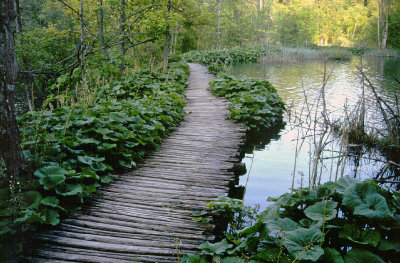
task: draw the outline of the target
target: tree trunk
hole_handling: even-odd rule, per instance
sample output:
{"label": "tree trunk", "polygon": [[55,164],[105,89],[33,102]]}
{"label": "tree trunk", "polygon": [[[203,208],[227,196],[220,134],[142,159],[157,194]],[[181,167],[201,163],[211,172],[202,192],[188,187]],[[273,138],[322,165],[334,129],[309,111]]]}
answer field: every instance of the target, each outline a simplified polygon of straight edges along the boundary
{"label": "tree trunk", "polygon": [[[384,49],[386,48],[387,41],[388,35],[389,26],[389,22],[390,4],[390,0],[387,0],[386,12],[385,25],[383,30],[384,30],[382,34],[382,39],[381,48]],[[383,3],[383,0],[382,1]],[[383,13],[383,10],[382,11]]]}
{"label": "tree trunk", "polygon": [[382,47],[381,46],[380,28],[381,11],[381,0],[377,0],[378,2],[378,13],[377,24],[377,28],[378,48]]}
{"label": "tree trunk", "polygon": [[272,1],[274,0],[268,0],[267,5],[267,9],[266,26],[266,47],[269,47],[270,43],[270,25],[271,17],[270,17],[272,6]]}
{"label": "tree trunk", "polygon": [[118,47],[122,57],[122,62],[119,66],[121,70],[124,70],[125,66],[125,55],[126,51],[125,44],[125,34],[126,20],[126,16],[125,9],[126,1],[124,0],[119,0],[120,2],[120,8],[119,27],[119,45]]}
{"label": "tree trunk", "polygon": [[170,49],[171,35],[170,25],[169,25],[171,6],[171,0],[168,0],[167,10],[166,19],[167,28],[166,29],[166,39],[164,53],[163,64],[163,68],[165,71],[168,65],[169,49]]}
{"label": "tree trunk", "polygon": [[84,22],[84,11],[83,0],[80,0],[80,10],[79,14],[81,31],[80,38],[80,58],[82,74],[82,77],[84,81],[86,80],[85,73],[85,54],[86,48],[85,41]]}
{"label": "tree trunk", "polygon": [[16,119],[16,114],[14,98],[15,81],[19,70],[19,65],[15,53],[15,42],[13,32],[13,22],[17,16],[16,7],[14,0],[2,0],[0,3],[0,162],[4,162],[7,170],[7,174],[11,180],[16,180],[21,174],[23,159],[22,151],[20,147],[20,139]]}
{"label": "tree trunk", "polygon": [[104,15],[103,4],[103,0],[99,0],[99,8],[100,6],[99,13],[99,35],[101,47],[103,54],[106,59],[109,59],[109,55],[105,46],[104,33]]}
{"label": "tree trunk", "polygon": [[218,21],[217,30],[219,42],[221,40],[222,36],[221,21],[221,0],[218,0],[218,11],[217,9],[218,15]]}

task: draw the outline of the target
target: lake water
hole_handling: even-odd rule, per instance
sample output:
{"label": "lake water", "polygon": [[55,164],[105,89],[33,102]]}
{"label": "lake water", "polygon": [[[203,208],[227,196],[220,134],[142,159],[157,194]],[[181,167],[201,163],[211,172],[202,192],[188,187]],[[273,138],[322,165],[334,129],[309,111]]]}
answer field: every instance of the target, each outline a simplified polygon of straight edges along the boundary
{"label": "lake water", "polygon": [[[263,209],[267,204],[266,200],[268,196],[276,197],[288,191],[292,185],[296,148],[298,152],[294,181],[296,186],[308,186],[310,166],[310,151],[313,151],[313,139],[305,139],[301,145],[302,139],[297,144],[298,138],[309,136],[307,128],[312,126],[312,122],[306,122],[304,115],[298,118],[297,125],[302,118],[303,128],[293,125],[294,116],[299,115],[306,99],[308,107],[314,107],[321,90],[324,73],[325,63],[320,61],[307,61],[294,64],[280,64],[254,63],[235,65],[229,72],[234,75],[243,75],[266,79],[277,89],[280,96],[290,108],[285,116],[287,124],[283,129],[263,134],[263,143],[259,143],[256,150],[246,154],[243,160],[251,174],[241,176],[239,185],[246,186],[245,204],[250,205],[260,204]],[[343,118],[345,105],[349,114],[354,110],[354,105],[358,102],[362,92],[361,78],[356,66],[360,66],[360,58],[354,57],[349,61],[334,62],[330,61],[326,63],[327,74],[332,73],[325,88],[326,107],[331,119]],[[322,174],[321,182],[334,178],[336,173],[364,178],[374,178],[384,167],[386,163],[377,161],[382,158],[378,153],[365,152],[360,148],[355,155],[343,159],[339,168],[336,163],[340,156],[341,139],[337,138],[325,146],[326,153],[318,171]],[[384,99],[390,102],[395,102],[395,94],[400,95],[400,86],[393,78],[400,78],[400,58],[363,58],[363,63],[364,72]],[[368,112],[366,122],[369,127],[379,126],[379,117],[377,113],[375,100],[370,88],[365,87],[365,99]],[[316,112],[320,114],[321,109]]]}

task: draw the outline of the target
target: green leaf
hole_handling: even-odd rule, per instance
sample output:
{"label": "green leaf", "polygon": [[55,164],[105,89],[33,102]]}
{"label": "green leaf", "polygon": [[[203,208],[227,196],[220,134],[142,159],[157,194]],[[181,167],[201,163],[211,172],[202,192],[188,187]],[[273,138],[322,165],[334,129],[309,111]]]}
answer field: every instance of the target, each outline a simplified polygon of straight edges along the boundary
{"label": "green leaf", "polygon": [[40,177],[39,181],[41,185],[43,185],[45,190],[49,190],[60,184],[64,182],[66,178],[67,171],[59,166],[46,166],[34,172],[35,176]]}
{"label": "green leaf", "polygon": [[320,242],[322,237],[322,233],[319,228],[312,228],[308,229],[304,228],[299,228],[293,231],[287,232],[286,236],[283,237],[283,244],[286,248],[290,254],[292,256],[301,260],[309,260],[315,262],[324,254],[324,250],[319,246],[314,243]]}
{"label": "green leaf", "polygon": [[267,209],[260,213],[259,220],[263,222],[267,221],[268,220],[272,220],[277,219],[279,218],[280,206],[275,204],[267,207]]}
{"label": "green leaf", "polygon": [[203,257],[204,256],[189,254],[185,254],[182,258],[182,259],[180,263],[208,263],[210,262]]}
{"label": "green leaf", "polygon": [[380,240],[380,234],[378,230],[376,229],[365,229],[361,230],[356,226],[353,224],[346,224],[340,232],[338,237],[343,238],[349,240],[355,243],[374,246],[375,247],[377,246]]}
{"label": "green leaf", "polygon": [[318,202],[308,207],[304,210],[305,215],[309,218],[315,221],[328,221],[336,217],[337,213],[337,212],[336,208],[338,203],[330,200],[325,200]]}
{"label": "green leaf", "polygon": [[42,196],[39,192],[35,191],[27,191],[29,192],[24,192],[23,195],[24,207],[30,209],[38,209],[40,204],[43,197]]}
{"label": "green leaf", "polygon": [[320,262],[327,263],[344,263],[343,257],[341,255],[337,250],[330,248],[324,248],[324,253],[320,259],[319,260]]}
{"label": "green leaf", "polygon": [[81,194],[83,193],[83,186],[80,184],[63,184],[56,187],[56,193],[62,196],[71,196]]}
{"label": "green leaf", "polygon": [[54,208],[64,211],[66,210],[60,206],[59,205],[59,199],[56,197],[51,196],[47,196],[47,197],[41,200],[41,204],[45,206]]}
{"label": "green leaf", "polygon": [[267,228],[272,232],[279,234],[283,231],[285,232],[290,231],[296,230],[298,227],[298,223],[289,218],[281,218],[274,220],[270,220],[266,222]]}
{"label": "green leaf", "polygon": [[344,258],[345,263],[367,263],[365,262],[372,263],[385,263],[380,257],[367,250],[355,249],[353,249],[347,253]]}
{"label": "green leaf", "polygon": [[244,263],[245,261],[246,260],[236,257],[225,257],[227,258],[223,258],[220,262],[221,263]]}
{"label": "green leaf", "polygon": [[95,172],[90,169],[87,168],[83,168],[81,173],[78,173],[77,175],[69,177],[72,179],[93,179],[97,180],[101,178],[95,173]]}
{"label": "green leaf", "polygon": [[396,252],[400,252],[400,236],[395,232],[392,235],[392,232],[390,236],[386,238],[381,238],[378,248],[383,251],[395,250]]}
{"label": "green leaf", "polygon": [[352,185],[360,182],[358,179],[353,178],[349,176],[346,176],[342,177],[336,182],[335,189],[338,193],[343,194],[345,191],[347,187],[352,186]]}
{"label": "green leaf", "polygon": [[368,183],[358,183],[347,187],[344,193],[343,198],[343,204],[349,208],[354,209],[354,214],[364,216],[368,218],[375,219],[383,219],[392,218],[392,215],[389,209],[386,201],[384,197],[379,194],[375,186]]}
{"label": "green leaf", "polygon": [[20,222],[34,223],[36,222],[41,223],[45,223],[46,221],[45,216],[44,216],[39,213],[29,209],[23,211],[24,216],[16,219],[16,220],[13,221],[17,223]]}
{"label": "green leaf", "polygon": [[47,224],[50,224],[54,226],[58,224],[59,224],[60,220],[59,217],[60,217],[59,213],[55,210],[51,209],[47,209],[44,211],[46,220],[45,218]]}
{"label": "green leaf", "polygon": [[226,239],[224,239],[220,242],[214,243],[215,244],[210,243],[207,241],[200,245],[199,247],[205,255],[222,255],[226,253],[227,251],[228,250],[233,247],[233,245],[228,243]]}

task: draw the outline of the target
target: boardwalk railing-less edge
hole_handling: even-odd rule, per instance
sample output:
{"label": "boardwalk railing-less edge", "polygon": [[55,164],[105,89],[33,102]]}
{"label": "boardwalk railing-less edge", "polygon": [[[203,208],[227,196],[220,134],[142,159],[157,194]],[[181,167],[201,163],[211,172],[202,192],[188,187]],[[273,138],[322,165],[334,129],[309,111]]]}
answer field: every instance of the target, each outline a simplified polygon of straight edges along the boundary
{"label": "boardwalk railing-less edge", "polygon": [[32,262],[51,262],[56,263],[79,262],[113,263],[136,262],[176,262],[182,253],[195,253],[199,244],[207,240],[213,239],[212,231],[207,230],[205,226],[192,220],[191,211],[204,210],[207,203],[228,192],[228,184],[233,178],[233,174],[230,170],[239,159],[239,148],[244,132],[244,127],[227,120],[227,100],[212,95],[207,89],[212,76],[208,74],[206,68],[198,64],[189,64],[191,73],[189,81],[190,85],[186,91],[187,99],[186,111],[189,112],[180,126],[176,128],[163,143],[160,150],[153,153],[140,168],[118,177],[115,181],[98,192],[81,212],[72,215],[51,231],[37,236],[35,240],[39,245],[27,259]]}

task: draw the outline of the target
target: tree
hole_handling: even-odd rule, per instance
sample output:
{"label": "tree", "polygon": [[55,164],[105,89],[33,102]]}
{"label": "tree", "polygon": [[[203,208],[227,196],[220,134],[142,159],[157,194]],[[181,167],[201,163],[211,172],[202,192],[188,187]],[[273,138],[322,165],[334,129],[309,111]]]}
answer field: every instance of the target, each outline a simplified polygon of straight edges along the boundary
{"label": "tree", "polygon": [[7,173],[11,180],[15,180],[21,173],[23,158],[22,151],[20,147],[20,141],[16,118],[16,113],[14,99],[15,87],[15,83],[19,69],[19,65],[15,53],[15,44],[13,23],[17,15],[15,0],[2,0],[0,3],[0,162],[4,162],[7,170]]}
{"label": "tree", "polygon": [[166,70],[168,63],[169,52],[171,39],[170,20],[171,4],[171,0],[168,0],[166,18],[166,39],[164,51],[163,64],[163,69]]}
{"label": "tree", "polygon": [[389,22],[390,4],[390,0],[387,0],[385,5],[385,0],[377,0],[378,2],[378,10],[377,27],[378,47],[385,50],[386,46],[389,32]]}

